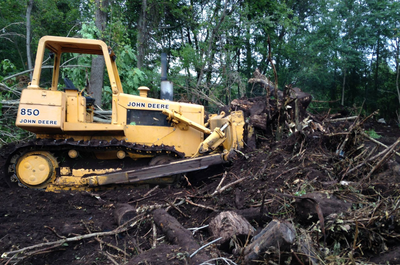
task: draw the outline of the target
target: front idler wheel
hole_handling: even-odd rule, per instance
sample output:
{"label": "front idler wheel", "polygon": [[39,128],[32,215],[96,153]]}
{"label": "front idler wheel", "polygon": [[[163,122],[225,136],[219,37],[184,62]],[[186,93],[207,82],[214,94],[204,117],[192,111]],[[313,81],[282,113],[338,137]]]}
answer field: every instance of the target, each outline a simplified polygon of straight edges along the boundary
{"label": "front idler wheel", "polygon": [[56,177],[56,170],[58,167],[58,163],[55,157],[51,153],[44,151],[35,151],[26,153],[19,158],[15,168],[15,172],[16,176],[22,185],[30,188],[41,189],[45,188],[48,184],[54,181]]}

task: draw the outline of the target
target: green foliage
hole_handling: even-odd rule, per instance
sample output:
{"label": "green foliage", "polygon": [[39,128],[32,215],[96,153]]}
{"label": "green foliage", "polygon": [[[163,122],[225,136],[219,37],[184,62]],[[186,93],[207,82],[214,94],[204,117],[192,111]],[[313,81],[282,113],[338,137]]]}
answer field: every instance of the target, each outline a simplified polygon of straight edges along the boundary
{"label": "green foliage", "polygon": [[[90,73],[91,61],[93,56],[88,55],[76,54],[63,54],[62,58],[64,62],[68,62],[70,64],[77,65],[78,67],[65,68],[61,68],[61,77],[64,78],[66,77],[73,81],[74,85],[80,90],[84,89],[87,83],[90,78]],[[60,81],[59,88],[63,88],[64,84]]]}
{"label": "green foliage", "polygon": [[[128,42],[125,37],[124,39],[121,21],[117,21],[109,26],[110,32],[110,36],[103,36],[106,38],[113,36],[113,42],[116,47],[114,51],[117,57],[116,61],[122,86],[125,93],[137,95],[139,94],[137,89],[141,84],[145,78],[144,72],[139,69],[131,66],[135,65],[136,59],[135,52],[131,45],[125,43]],[[95,39],[102,34],[95,25],[93,21],[81,25],[83,26],[78,33],[84,38]],[[81,83],[87,82],[90,78],[90,71],[83,72],[82,69],[71,68],[63,71],[69,76],[72,76]],[[110,108],[112,93],[107,73],[104,78],[104,83],[102,99],[105,108]],[[91,63],[92,56],[79,56],[77,62],[80,65],[90,65]]]}
{"label": "green foliage", "polygon": [[138,91],[137,88],[141,85],[145,78],[145,73],[139,69],[132,66],[136,60],[135,52],[131,46],[126,45],[118,50],[117,57],[117,64],[120,77],[125,93],[131,94],[138,95]]}
{"label": "green foliage", "polygon": [[381,134],[380,136],[375,130],[371,129],[372,130],[367,130],[365,131],[370,137],[374,139],[378,139],[381,138]]}
{"label": "green foliage", "polygon": [[44,35],[69,36],[74,35],[79,28],[77,26],[79,23],[80,14],[79,9],[81,2],[80,0],[35,0],[31,18],[32,22],[32,28],[34,35],[38,38]]}
{"label": "green foliage", "polygon": [[83,23],[81,29],[77,32],[80,34],[82,38],[89,39],[97,39],[97,36],[100,36],[101,34],[99,30],[95,25],[95,22],[93,21],[88,21],[90,22]]}
{"label": "green foliage", "polygon": [[[5,59],[0,62],[0,70],[2,75],[5,76],[10,73],[15,71],[16,70],[16,66],[8,59]],[[1,79],[1,75],[0,77]]]}
{"label": "green foliage", "polygon": [[[146,8],[142,7],[143,1],[112,1],[102,10],[108,14],[106,30],[101,34],[95,26],[95,0],[35,0],[32,12],[32,45],[33,53],[40,37],[44,35],[73,36],[105,40],[117,54],[117,62],[124,88],[127,93],[137,94],[136,88],[141,85],[150,86],[152,96],[158,96],[160,69],[160,52],[166,52],[169,57],[169,79],[173,81],[177,99],[200,103],[216,109],[216,102],[227,104],[235,97],[261,95],[266,92],[246,84],[256,68],[270,79],[276,81],[269,58],[269,51],[277,73],[279,87],[292,83],[313,95],[315,99],[329,101],[341,99],[344,85],[344,105],[363,105],[367,114],[379,107],[384,118],[396,117],[395,110],[400,108],[396,87],[395,50],[392,46],[398,36],[400,2],[387,0],[377,1],[345,1],[321,0],[297,1],[245,0],[234,3],[228,2],[225,10],[224,1],[191,1],[173,0],[164,2],[148,0]],[[26,1],[3,0],[0,6],[0,47],[1,77],[26,69],[25,26]],[[90,68],[74,69],[63,70],[63,74],[78,81],[80,87],[84,87]],[[67,63],[90,65],[91,57],[75,59]],[[7,68],[5,58],[13,63],[15,68]],[[137,70],[137,57],[144,61]],[[109,86],[106,76],[104,87]],[[329,108],[331,104],[324,104],[324,109]]]}
{"label": "green foliage", "polygon": [[171,52],[173,56],[178,57],[180,58],[179,63],[174,67],[179,67],[179,69],[190,69],[190,68],[194,69],[198,69],[200,68],[202,64],[201,59],[199,55],[195,49],[190,45],[186,44],[179,50],[172,50]]}

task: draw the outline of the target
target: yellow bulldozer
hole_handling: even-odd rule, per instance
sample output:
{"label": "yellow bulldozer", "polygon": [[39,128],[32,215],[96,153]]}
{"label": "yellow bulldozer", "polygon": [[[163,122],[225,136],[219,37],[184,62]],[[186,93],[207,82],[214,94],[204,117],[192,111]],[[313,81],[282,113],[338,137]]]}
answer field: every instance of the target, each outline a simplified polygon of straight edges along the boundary
{"label": "yellow bulldozer", "polygon": [[[9,144],[3,147],[0,151],[2,173],[8,185],[47,190],[72,190],[93,189],[121,184],[159,183],[172,183],[175,175],[207,168],[212,165],[225,163],[233,151],[243,147],[243,135],[244,117],[241,111],[232,112],[227,115],[223,113],[205,116],[204,106],[200,105],[172,101],[171,88],[167,85],[164,94],[166,98],[157,99],[148,97],[149,87],[139,87],[139,96],[124,93],[116,64],[117,59],[112,49],[100,40],[45,36],[39,42],[32,80],[22,92],[16,122],[16,126],[36,134],[36,139],[26,142]],[[64,77],[64,86],[60,74],[60,62],[64,53],[99,55],[103,55],[112,93],[111,121],[107,122],[99,122],[94,119],[95,105],[94,99],[85,94],[85,88],[75,88],[74,81]],[[40,84],[45,55],[51,53],[54,61],[51,82],[46,85]]]}

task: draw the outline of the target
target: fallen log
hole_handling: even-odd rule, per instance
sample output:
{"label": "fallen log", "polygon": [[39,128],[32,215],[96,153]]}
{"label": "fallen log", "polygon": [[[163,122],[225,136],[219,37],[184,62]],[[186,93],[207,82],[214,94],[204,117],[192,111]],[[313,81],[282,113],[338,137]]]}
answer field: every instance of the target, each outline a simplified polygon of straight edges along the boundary
{"label": "fallen log", "polygon": [[265,97],[256,97],[254,98],[246,98],[234,99],[231,103],[231,109],[234,110],[242,110],[244,113],[246,117],[248,117],[254,115],[260,115],[261,113],[265,113],[266,104],[265,99]]}
{"label": "fallen log", "polygon": [[250,123],[256,128],[258,128],[263,130],[267,130],[267,115],[265,114],[259,114],[261,115],[256,115],[250,116]]}
{"label": "fallen log", "polygon": [[[166,237],[168,241],[175,245],[177,245],[185,252],[191,254],[198,250],[200,246],[197,241],[193,237],[191,232],[183,227],[175,218],[170,215],[163,209],[157,209],[152,212],[155,224],[161,229],[163,233]],[[188,261],[192,264],[199,264],[211,258],[203,252],[205,251],[200,251],[195,255],[191,257]]]}
{"label": "fallen log", "polygon": [[352,207],[352,202],[349,200],[344,201],[339,199],[333,194],[328,194],[320,192],[313,192],[307,194],[300,197],[295,197],[296,200],[294,204],[296,209],[296,215],[300,222],[305,223],[315,222],[320,219],[318,215],[318,211],[316,205],[317,203],[321,211],[324,218],[334,213],[339,214],[347,211]]}
{"label": "fallen log", "polygon": [[352,117],[347,117],[332,119],[328,119],[325,121],[329,122],[333,122],[344,121],[354,120],[358,118],[360,116],[350,116]]}
{"label": "fallen log", "polygon": [[245,218],[232,211],[226,211],[222,212],[213,218],[209,224],[209,228],[210,232],[214,238],[222,238],[218,241],[218,245],[220,249],[227,250],[231,247],[233,247],[231,243],[239,244],[238,248],[239,247],[243,247],[248,239],[254,235],[255,229]]}
{"label": "fallen log", "polygon": [[246,247],[245,247],[243,252],[246,265],[256,260],[267,251],[275,253],[280,253],[281,251],[288,250],[294,241],[296,236],[295,228],[290,222],[284,221],[273,220],[258,234],[254,237],[251,243]]}

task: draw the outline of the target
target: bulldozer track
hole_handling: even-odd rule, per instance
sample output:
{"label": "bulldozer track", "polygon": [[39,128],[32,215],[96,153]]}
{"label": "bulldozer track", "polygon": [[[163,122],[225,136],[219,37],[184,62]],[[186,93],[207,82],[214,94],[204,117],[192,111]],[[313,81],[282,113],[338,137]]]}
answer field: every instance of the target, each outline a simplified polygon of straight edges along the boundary
{"label": "bulldozer track", "polygon": [[159,145],[146,145],[128,142],[121,140],[114,139],[110,141],[94,139],[88,140],[82,140],[76,141],[72,138],[64,139],[38,139],[40,138],[26,142],[9,144],[4,146],[0,149],[0,177],[3,177],[8,185],[11,186],[12,184],[11,178],[14,174],[13,170],[9,169],[15,164],[19,157],[23,154],[30,151],[38,151],[59,152],[74,149],[79,152],[95,152],[121,150],[128,153],[148,155],[167,155],[179,158],[184,158],[185,154],[176,150],[173,146]]}

